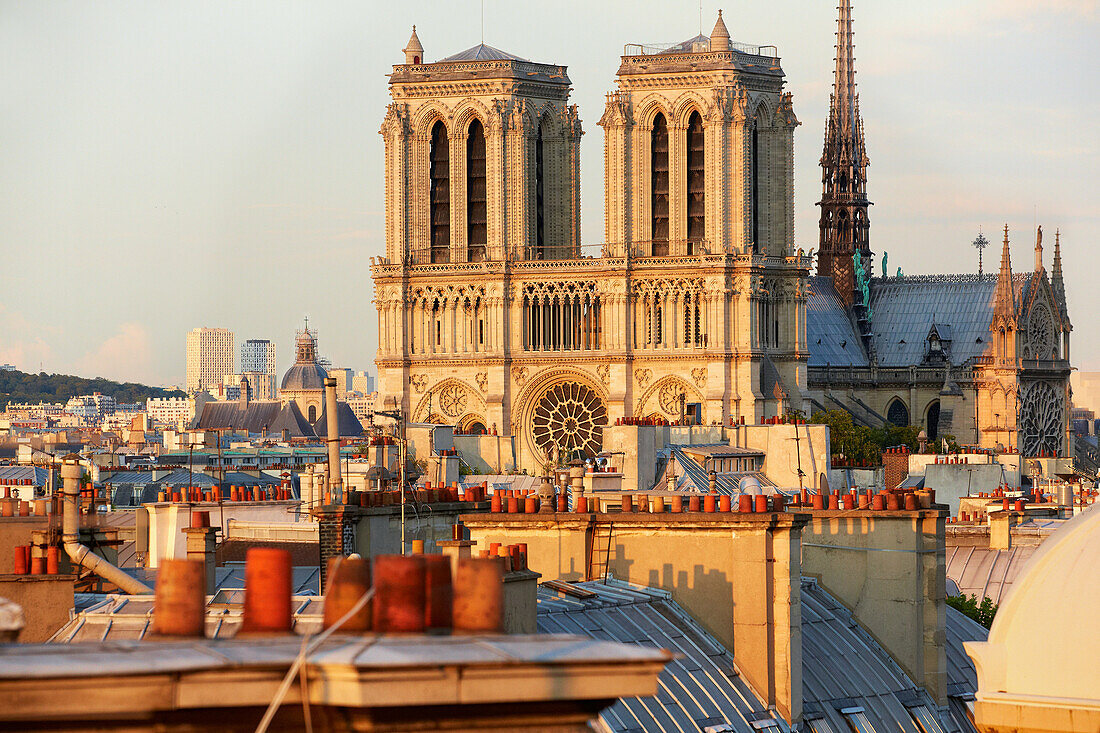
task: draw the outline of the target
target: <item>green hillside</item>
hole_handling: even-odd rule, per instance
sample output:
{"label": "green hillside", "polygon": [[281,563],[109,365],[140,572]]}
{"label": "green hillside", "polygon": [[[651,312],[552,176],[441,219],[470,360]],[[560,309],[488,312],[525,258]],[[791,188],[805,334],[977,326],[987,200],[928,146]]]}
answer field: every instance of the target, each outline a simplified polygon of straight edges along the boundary
{"label": "green hillside", "polygon": [[17,371],[0,371],[0,409],[12,402],[22,403],[55,402],[66,403],[72,396],[89,395],[96,392],[114,397],[120,403],[142,402],[151,397],[184,397],[184,393],[133,383],[121,383],[101,378],[92,379],[69,375],[39,373],[34,374]]}

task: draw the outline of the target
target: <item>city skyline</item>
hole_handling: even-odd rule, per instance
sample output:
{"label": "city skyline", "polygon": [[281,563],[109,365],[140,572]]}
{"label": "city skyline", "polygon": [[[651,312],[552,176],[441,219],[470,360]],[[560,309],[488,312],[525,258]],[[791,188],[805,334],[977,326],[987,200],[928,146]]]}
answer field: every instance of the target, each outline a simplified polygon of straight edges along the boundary
{"label": "city skyline", "polygon": [[[23,273],[27,283],[86,283],[79,288],[56,287],[50,298],[5,299],[0,305],[0,360],[21,368],[168,384],[183,382],[184,333],[203,323],[279,343],[278,364],[292,363],[293,332],[308,314],[334,364],[373,371],[377,331],[367,261],[384,253],[381,122],[388,93],[386,78],[415,22],[429,61],[478,43],[478,7],[411,3],[375,19],[371,5],[278,6],[266,14],[263,38],[249,35],[249,12],[217,6],[101,4],[92,9],[45,4],[7,6],[0,22],[0,37],[14,60],[0,74],[14,91],[12,108],[0,120],[10,150],[0,178],[0,234],[5,242],[5,271]],[[981,227],[996,247],[1000,226],[1009,223],[1014,262],[1028,262],[1036,223],[1061,231],[1071,318],[1076,312],[1074,363],[1084,371],[1100,365],[1100,327],[1083,317],[1088,289],[1088,245],[1100,232],[1100,217],[1089,195],[1096,180],[1097,142],[1083,133],[1099,111],[1100,93],[1070,73],[1054,78],[1038,60],[1059,57],[1059,68],[1096,68],[1097,52],[1086,45],[1100,23],[1094,4],[1066,1],[1037,6],[1022,2],[972,3],[958,10],[938,2],[915,8],[855,5],[857,76],[868,140],[871,249],[908,273],[976,271],[978,255],[970,245]],[[583,126],[581,228],[584,244],[603,242],[603,132],[596,124],[625,42],[678,42],[697,33],[696,7],[657,7],[645,14],[627,15],[625,2],[592,7],[571,3],[556,11],[486,2],[485,42],[534,61],[567,64]],[[732,40],[777,45],[801,127],[795,131],[796,247],[817,249],[820,141],[832,78],[835,3],[785,2],[774,8],[725,8]],[[721,3],[703,4],[704,33]],[[992,251],[986,253],[985,272],[993,272]]]}

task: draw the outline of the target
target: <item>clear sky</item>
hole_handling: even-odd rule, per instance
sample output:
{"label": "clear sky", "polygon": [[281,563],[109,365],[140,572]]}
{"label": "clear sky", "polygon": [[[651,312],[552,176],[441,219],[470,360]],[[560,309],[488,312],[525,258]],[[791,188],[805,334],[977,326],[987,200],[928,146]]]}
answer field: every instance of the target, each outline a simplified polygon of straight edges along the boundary
{"label": "clear sky", "polygon": [[[377,0],[59,2],[0,2],[0,360],[21,368],[169,384],[183,381],[185,333],[198,325],[229,327],[238,337],[277,340],[280,372],[292,363],[293,333],[307,314],[319,333],[320,351],[337,365],[372,371],[377,338],[368,257],[383,253],[383,149],[378,130],[387,100],[387,76],[416,23],[427,61],[439,59],[480,41],[480,4],[477,0],[381,2]],[[1014,266],[1031,267],[1036,217],[1052,247],[1054,228],[1061,228],[1077,367],[1100,369],[1100,319],[1093,317],[1100,236],[1100,50],[1100,4],[1095,0],[924,0],[918,3],[855,0],[856,67],[870,156],[871,248],[907,273],[975,272],[976,254],[970,243],[982,226],[991,241],[985,268],[997,269],[1001,226],[1010,224]],[[603,239],[602,134],[598,121],[625,43],[679,42],[699,32],[699,2],[576,1],[538,3],[485,0],[485,42],[532,60],[567,64],[586,133],[582,145],[582,229],[586,244]],[[836,10],[833,0],[782,0],[732,4],[704,0],[702,27],[708,33],[721,6],[733,41],[777,45],[801,125],[796,132],[796,237],[799,247],[816,248],[820,148],[831,80]]]}

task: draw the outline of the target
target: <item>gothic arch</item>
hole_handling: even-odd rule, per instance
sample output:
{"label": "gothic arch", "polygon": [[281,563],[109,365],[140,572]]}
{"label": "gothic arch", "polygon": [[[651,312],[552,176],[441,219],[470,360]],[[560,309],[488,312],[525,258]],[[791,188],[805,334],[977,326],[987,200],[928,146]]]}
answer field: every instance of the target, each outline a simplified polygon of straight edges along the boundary
{"label": "gothic arch", "polygon": [[670,114],[665,116],[671,126],[687,127],[692,112],[698,112],[705,128],[709,127],[708,118],[711,108],[701,96],[694,92],[686,92],[679,97],[673,105]]}
{"label": "gothic arch", "polygon": [[452,377],[444,379],[425,391],[412,414],[413,422],[418,422],[429,416],[429,400],[431,405],[430,413],[443,418],[445,424],[459,424],[459,420],[470,412],[484,413],[484,403],[477,391],[461,380]]}
{"label": "gothic arch", "polygon": [[466,135],[471,124],[475,118],[480,121],[484,130],[488,135],[490,115],[488,108],[478,100],[463,100],[451,116],[454,122],[454,130],[452,134]]}
{"label": "gothic arch", "polygon": [[682,393],[688,396],[684,402],[706,404],[700,391],[681,378],[674,375],[668,375],[657,380],[646,390],[638,401],[634,415],[649,415],[653,413],[659,413],[667,420],[673,421],[679,418],[679,406],[672,404],[671,400],[676,395]]}
{"label": "gothic arch", "polygon": [[559,109],[550,102],[547,102],[533,112],[533,129],[536,130],[541,126],[546,125],[543,128],[548,134],[557,136],[563,133],[563,126],[561,122]]}
{"label": "gothic arch", "polygon": [[468,412],[456,421],[456,427],[460,432],[468,434],[477,434],[481,431],[488,433],[488,424],[483,413],[475,412]]}
{"label": "gothic arch", "polygon": [[895,426],[905,427],[910,424],[910,413],[908,408],[904,401],[899,397],[896,396],[889,402],[886,413],[887,421]]}
{"label": "gothic arch", "polygon": [[655,117],[659,114],[663,115],[667,124],[672,118],[662,98],[656,96],[652,96],[647,99],[642,101],[638,107],[638,112],[634,117],[638,128],[644,130],[651,130],[654,122]]}
{"label": "gothic arch", "polygon": [[441,103],[434,101],[427,103],[418,113],[412,128],[418,136],[430,137],[432,129],[437,121],[442,122],[447,131],[449,138],[452,131],[453,118],[449,110]]}
{"label": "gothic arch", "polygon": [[926,427],[925,431],[929,440],[935,440],[939,438],[938,427],[940,412],[940,399],[932,399],[925,408],[925,419]]}
{"label": "gothic arch", "polygon": [[757,102],[749,119],[755,120],[758,127],[772,127],[774,122],[773,117],[773,111],[771,110],[765,97],[761,97]]}

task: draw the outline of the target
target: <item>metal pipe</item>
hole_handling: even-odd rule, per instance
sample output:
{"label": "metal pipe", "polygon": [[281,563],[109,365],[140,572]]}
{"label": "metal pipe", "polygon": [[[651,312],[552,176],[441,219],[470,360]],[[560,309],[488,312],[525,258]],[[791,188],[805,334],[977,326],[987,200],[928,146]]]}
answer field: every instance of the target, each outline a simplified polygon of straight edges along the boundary
{"label": "metal pipe", "polygon": [[63,516],[62,539],[65,550],[75,564],[82,566],[117,586],[127,593],[137,595],[154,593],[152,589],[92,552],[88,547],[79,542],[79,522],[77,501],[83,470],[79,462],[79,456],[71,454],[63,459],[61,474],[63,485]]}
{"label": "metal pipe", "polygon": [[338,405],[336,391],[337,380],[333,377],[326,377],[324,381],[326,401],[327,425],[327,434],[329,486],[333,503],[343,503],[343,485],[339,454],[340,448],[340,442],[338,418]]}

